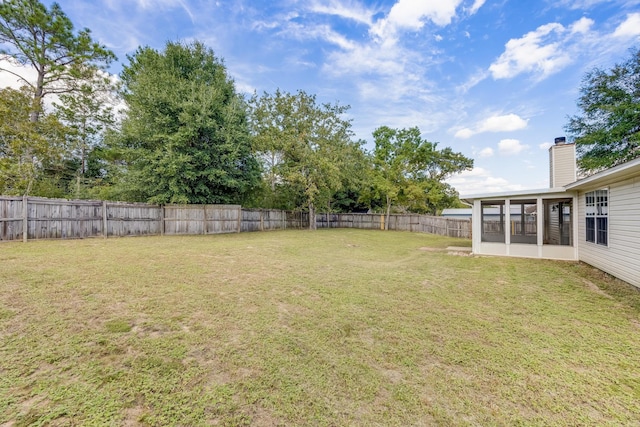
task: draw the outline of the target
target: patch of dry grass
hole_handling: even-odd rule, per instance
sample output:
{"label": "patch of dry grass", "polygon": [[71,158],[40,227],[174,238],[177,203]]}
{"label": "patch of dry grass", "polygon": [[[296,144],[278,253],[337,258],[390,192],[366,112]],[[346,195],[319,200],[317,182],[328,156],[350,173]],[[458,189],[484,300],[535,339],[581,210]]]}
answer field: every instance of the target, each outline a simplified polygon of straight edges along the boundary
{"label": "patch of dry grass", "polygon": [[2,425],[258,425],[638,425],[640,414],[640,293],[586,266],[572,263],[500,258],[451,256],[447,246],[469,246],[466,242],[422,234],[349,230],[323,230],[315,232],[295,231],[231,235],[14,243],[0,245],[0,416]]}

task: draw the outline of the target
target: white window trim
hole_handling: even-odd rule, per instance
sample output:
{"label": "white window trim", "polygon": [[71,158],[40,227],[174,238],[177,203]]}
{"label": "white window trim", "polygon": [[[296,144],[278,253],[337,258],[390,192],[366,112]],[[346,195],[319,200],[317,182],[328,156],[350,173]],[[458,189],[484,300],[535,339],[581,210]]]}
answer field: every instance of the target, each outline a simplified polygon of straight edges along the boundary
{"label": "white window trim", "polygon": [[[611,200],[609,187],[605,187],[585,192],[585,233],[584,238],[586,243],[596,245],[599,247],[609,247],[610,237],[610,219],[609,215]],[[606,245],[598,241],[598,218],[607,218],[606,233]],[[586,219],[589,218],[594,218],[594,241],[587,240]],[[598,200],[598,193],[603,191],[606,191],[606,205],[599,205]],[[587,203],[588,195],[590,195],[593,199],[593,205]]]}

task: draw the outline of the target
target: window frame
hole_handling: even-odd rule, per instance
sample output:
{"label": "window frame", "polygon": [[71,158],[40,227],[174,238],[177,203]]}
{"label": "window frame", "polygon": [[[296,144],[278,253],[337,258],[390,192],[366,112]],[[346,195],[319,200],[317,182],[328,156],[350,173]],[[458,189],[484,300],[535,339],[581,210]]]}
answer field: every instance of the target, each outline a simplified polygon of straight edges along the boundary
{"label": "window frame", "polygon": [[[481,241],[488,243],[506,243],[505,223],[506,219],[506,200],[483,200],[481,203]],[[498,220],[491,221],[487,217],[496,214],[494,213],[489,213],[484,209],[498,209]],[[487,228],[498,228],[498,231],[488,231]]]}
{"label": "window frame", "polygon": [[[536,199],[510,199],[509,225],[510,243],[529,244],[537,244],[538,229],[537,224],[538,205]],[[513,219],[512,211],[517,207],[518,211],[518,219]],[[526,210],[532,207],[536,208],[531,211],[535,214],[527,213]],[[533,232],[527,232],[528,229],[533,229]],[[533,221],[529,220],[530,218],[533,218]]]}
{"label": "window frame", "polygon": [[585,192],[585,242],[607,247],[609,246],[608,232],[609,230],[609,217],[610,193],[609,188],[603,188],[592,191]]}

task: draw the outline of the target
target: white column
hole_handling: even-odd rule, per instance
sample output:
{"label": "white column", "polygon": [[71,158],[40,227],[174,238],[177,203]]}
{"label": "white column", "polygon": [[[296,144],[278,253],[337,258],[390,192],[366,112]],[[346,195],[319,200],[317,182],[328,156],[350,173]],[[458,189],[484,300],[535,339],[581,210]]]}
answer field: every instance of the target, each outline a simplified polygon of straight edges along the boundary
{"label": "white column", "polygon": [[511,230],[511,224],[510,203],[510,199],[505,199],[504,209],[505,213],[504,216],[504,223],[505,243],[507,246],[506,251],[507,249],[507,255],[509,255],[510,236]]}
{"label": "white column", "polygon": [[472,251],[475,253],[481,253],[480,246],[481,248],[482,228],[482,209],[480,200],[476,199],[473,204],[472,219]]}
{"label": "white column", "polygon": [[538,253],[538,257],[542,257],[542,250],[544,238],[544,223],[545,217],[544,219],[545,214],[543,201],[542,197],[538,197],[537,200],[536,212],[537,230],[537,239]]}
{"label": "white column", "polygon": [[572,212],[572,242],[574,250],[574,259],[580,261],[580,248],[579,250],[580,243],[585,236],[579,236],[579,202],[580,198],[579,195],[579,191],[573,195]]}

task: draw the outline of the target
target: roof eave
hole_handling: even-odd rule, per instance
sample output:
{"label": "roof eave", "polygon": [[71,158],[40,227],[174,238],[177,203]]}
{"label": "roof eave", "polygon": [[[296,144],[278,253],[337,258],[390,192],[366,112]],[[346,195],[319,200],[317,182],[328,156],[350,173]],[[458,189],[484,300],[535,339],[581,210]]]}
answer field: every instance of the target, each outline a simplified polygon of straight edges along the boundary
{"label": "roof eave", "polygon": [[640,158],[638,158],[587,177],[565,186],[566,190],[580,190],[582,189],[596,187],[600,185],[606,185],[616,181],[639,175],[640,175]]}
{"label": "roof eave", "polygon": [[461,200],[474,202],[474,200],[483,199],[493,199],[521,197],[543,195],[541,196],[557,195],[561,196],[566,194],[567,192],[564,187],[558,187],[556,188],[535,189],[510,192],[505,192],[489,193],[476,195],[472,195],[461,197]]}

